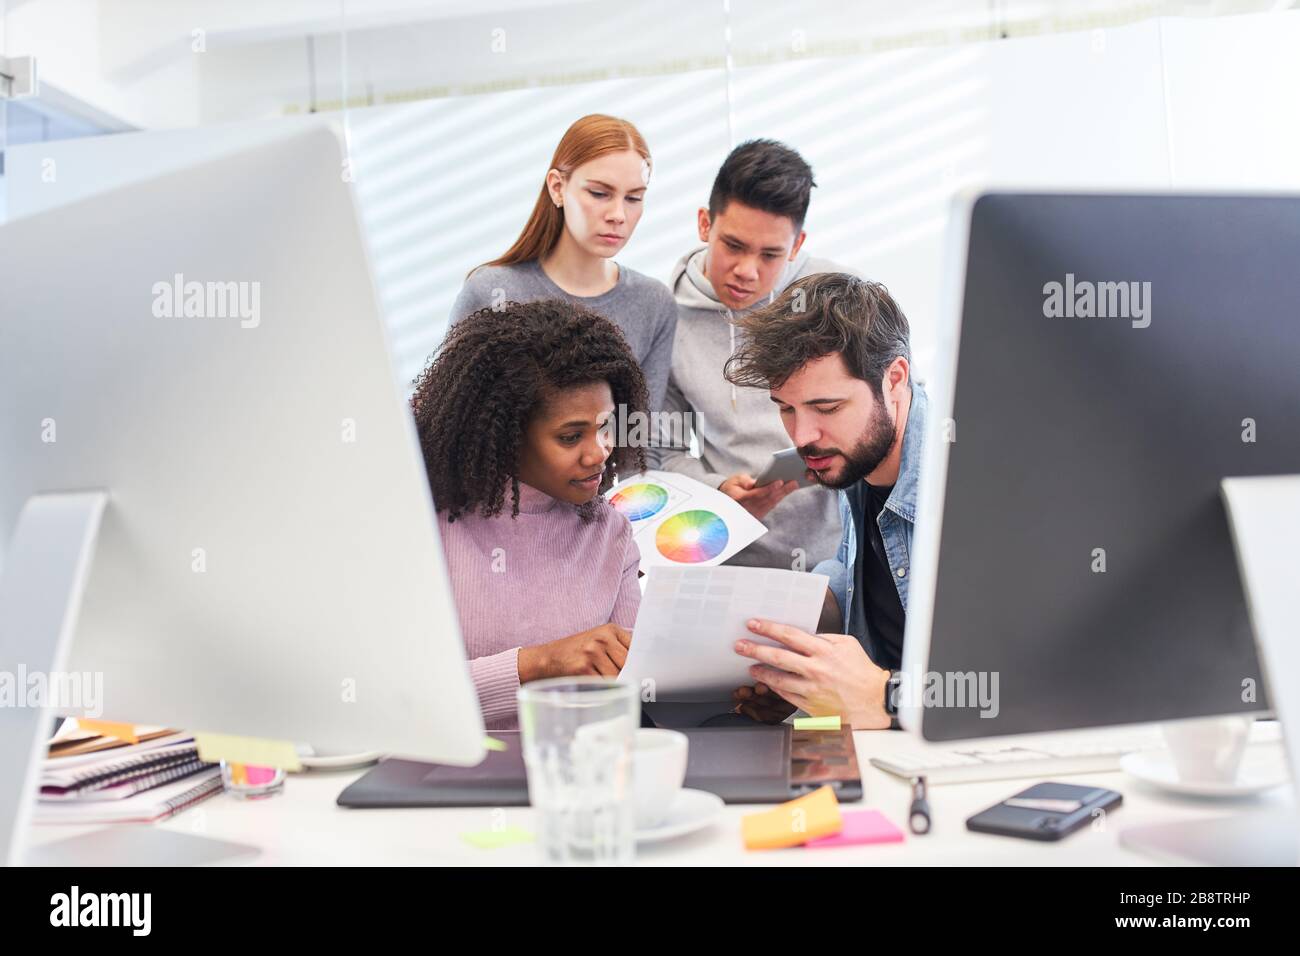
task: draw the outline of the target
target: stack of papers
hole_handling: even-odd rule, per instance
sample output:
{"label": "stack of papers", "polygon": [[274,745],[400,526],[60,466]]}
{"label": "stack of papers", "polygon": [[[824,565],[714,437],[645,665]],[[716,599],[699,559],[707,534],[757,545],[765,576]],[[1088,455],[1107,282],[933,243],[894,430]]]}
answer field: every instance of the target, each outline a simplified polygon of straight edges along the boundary
{"label": "stack of papers", "polygon": [[63,729],[49,745],[49,755],[41,773],[39,798],[34,815],[35,822],[58,823],[149,822],[167,817],[222,790],[220,767],[201,761],[193,735],[165,728],[126,725],[130,728],[119,737],[81,728]]}

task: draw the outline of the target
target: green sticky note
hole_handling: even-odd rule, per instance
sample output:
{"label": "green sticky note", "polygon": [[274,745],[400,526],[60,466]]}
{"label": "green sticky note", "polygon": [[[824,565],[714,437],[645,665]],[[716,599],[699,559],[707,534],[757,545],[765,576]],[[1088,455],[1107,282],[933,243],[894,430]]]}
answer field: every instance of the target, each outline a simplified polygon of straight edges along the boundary
{"label": "green sticky note", "polygon": [[812,730],[837,731],[841,729],[841,718],[837,715],[832,716],[795,718],[794,725],[794,730]]}
{"label": "green sticky note", "polygon": [[293,742],[236,736],[195,731],[194,735],[199,759],[204,762],[216,763],[224,760],[231,763],[296,771],[302,768]]}
{"label": "green sticky note", "polygon": [[486,750],[503,752],[509,748],[505,742],[490,736],[483,737],[483,745]]}
{"label": "green sticky note", "polygon": [[534,838],[533,834],[517,826],[510,826],[499,830],[486,830],[466,832],[461,834],[461,838],[471,845],[481,849],[494,849],[521,843],[533,842]]}

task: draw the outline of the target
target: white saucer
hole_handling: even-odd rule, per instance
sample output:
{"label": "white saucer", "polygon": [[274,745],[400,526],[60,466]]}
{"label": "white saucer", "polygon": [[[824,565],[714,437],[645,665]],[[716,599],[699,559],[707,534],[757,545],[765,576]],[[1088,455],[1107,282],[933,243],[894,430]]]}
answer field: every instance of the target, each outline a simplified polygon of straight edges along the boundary
{"label": "white saucer", "polygon": [[367,766],[378,762],[385,754],[378,752],[364,752],[348,754],[323,755],[307,754],[299,752],[299,761],[303,768],[309,770],[334,770],[355,769]]}
{"label": "white saucer", "polygon": [[1208,797],[1235,797],[1257,794],[1287,783],[1288,775],[1280,746],[1272,743],[1247,747],[1235,780],[1228,782],[1186,782],[1179,778],[1170,753],[1166,750],[1139,751],[1124,755],[1120,761],[1120,768],[1138,779],[1163,789],[1179,794]]}
{"label": "white saucer", "polygon": [[654,827],[634,832],[637,843],[657,842],[682,836],[712,825],[720,816],[724,805],[723,800],[716,795],[708,792],[684,788],[677,795],[667,815],[661,823]]}

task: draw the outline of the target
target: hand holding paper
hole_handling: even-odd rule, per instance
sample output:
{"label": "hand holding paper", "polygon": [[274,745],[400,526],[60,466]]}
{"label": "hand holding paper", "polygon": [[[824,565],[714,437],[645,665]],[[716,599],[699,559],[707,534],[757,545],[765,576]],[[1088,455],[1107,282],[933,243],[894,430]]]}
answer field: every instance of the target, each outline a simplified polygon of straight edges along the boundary
{"label": "hand holding paper", "polygon": [[756,615],[789,622],[796,627],[815,628],[829,579],[824,575],[775,569],[722,566],[691,568],[651,568],[629,651],[618,680],[641,686],[643,699],[670,701],[730,701],[735,688],[756,683],[749,673],[750,661],[736,653],[735,644],[741,638],[757,639],[746,629],[746,622]]}
{"label": "hand holding paper", "polygon": [[804,629],[760,616],[745,622],[749,633],[735,644],[736,653],[757,662],[748,671],[751,680],[763,682],[788,701],[812,716],[840,716],[855,729],[886,729],[892,724],[884,709],[885,688],[890,672],[874,663],[855,637],[842,634],[814,634]]}

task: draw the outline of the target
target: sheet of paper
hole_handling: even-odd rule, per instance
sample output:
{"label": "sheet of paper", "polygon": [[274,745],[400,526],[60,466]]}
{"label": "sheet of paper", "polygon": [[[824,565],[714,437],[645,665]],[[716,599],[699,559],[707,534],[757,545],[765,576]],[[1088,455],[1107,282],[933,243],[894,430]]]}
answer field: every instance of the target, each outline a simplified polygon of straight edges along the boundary
{"label": "sheet of paper", "polygon": [[767,532],[767,528],[727,495],[683,475],[651,470],[620,482],[610,493],[609,502],[631,521],[641,556],[641,570],[647,572],[653,567],[713,566],[721,564]]}
{"label": "sheet of paper", "polygon": [[752,618],[764,618],[813,632],[820,615],[829,579],[824,575],[776,569],[727,567],[654,567],[647,573],[645,591],[633,632],[631,648],[618,680],[638,686],[642,701],[728,701],[734,688],[755,683],[747,670],[754,662],[735,653],[734,642],[744,636],[761,643],[774,643],[750,633],[745,623]]}

